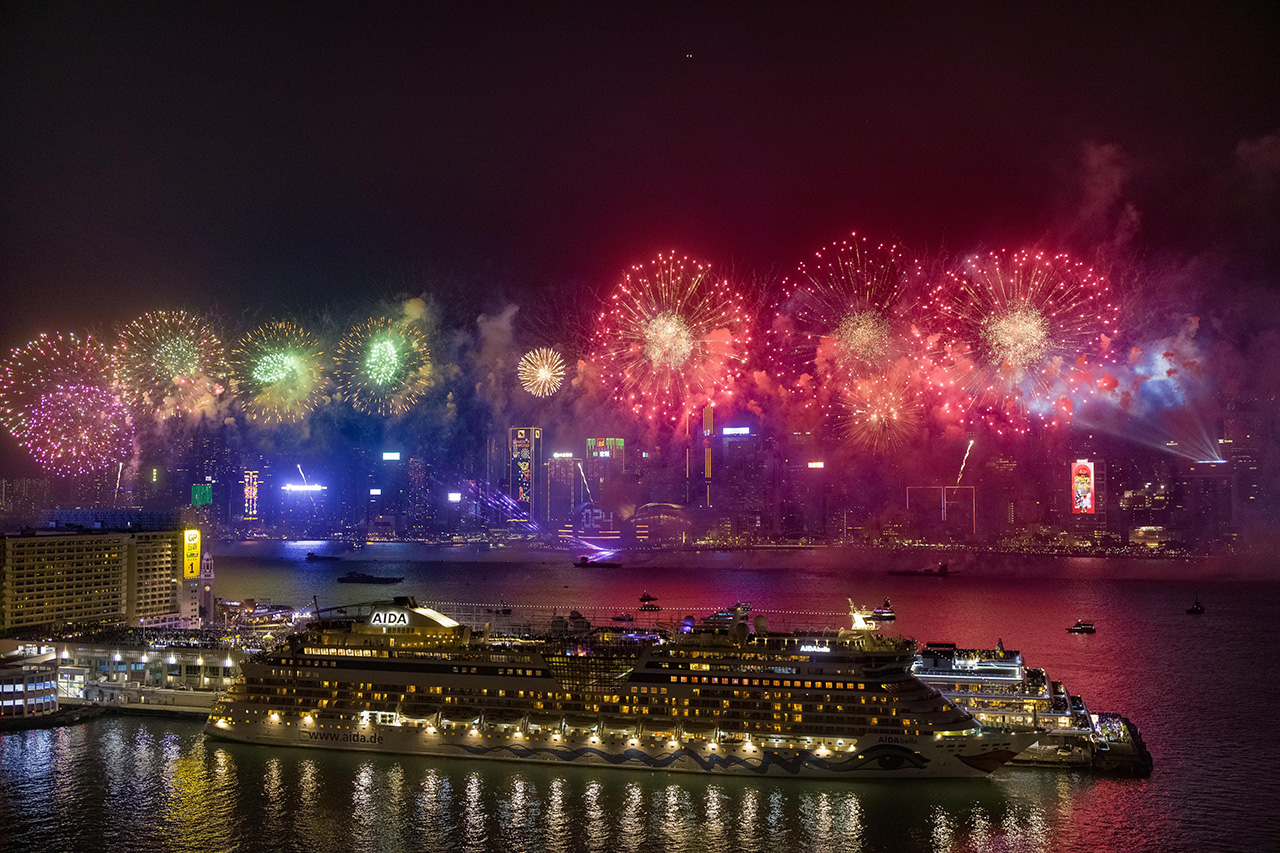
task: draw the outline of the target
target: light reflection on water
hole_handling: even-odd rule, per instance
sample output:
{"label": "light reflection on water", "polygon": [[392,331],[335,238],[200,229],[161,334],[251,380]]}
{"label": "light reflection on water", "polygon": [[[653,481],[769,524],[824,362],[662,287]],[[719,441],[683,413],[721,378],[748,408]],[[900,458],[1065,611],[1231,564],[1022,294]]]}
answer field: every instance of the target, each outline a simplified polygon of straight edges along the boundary
{"label": "light reflection on water", "polygon": [[199,850],[490,850],[569,851],[816,850],[1043,851],[1072,849],[1055,831],[1092,784],[1073,774],[1021,769],[992,780],[871,783],[725,778],[256,747],[205,740],[196,722],[108,716],[74,728],[9,735],[0,740],[0,832],[30,840],[27,849],[79,849],[104,845],[110,849]]}
{"label": "light reflection on water", "polygon": [[[1274,769],[1280,765],[1280,741],[1272,736],[1280,682],[1259,668],[1259,651],[1272,647],[1280,584],[973,578],[889,589],[884,578],[833,578],[776,573],[688,572],[652,587],[667,599],[730,602],[744,583],[761,606],[814,606],[817,596],[855,586],[893,595],[901,630],[920,639],[991,645],[998,636],[1087,699],[1094,710],[1124,711],[1137,721],[1156,758],[1156,774],[1143,781],[1048,770],[1006,769],[988,780],[864,783],[718,777],[255,747],[205,740],[197,722],[110,716],[77,726],[0,735],[0,849],[40,850],[351,850],[672,851],[692,850],[1025,851],[1257,850],[1274,848],[1280,835],[1277,811],[1257,806],[1280,801]],[[545,568],[489,566],[490,582],[546,584]],[[1083,638],[1063,631],[1080,615],[1099,621],[1099,635]],[[436,566],[431,569],[461,587],[472,569]],[[1185,606],[1198,595],[1213,607],[1198,621],[1185,616]],[[595,583],[638,588],[634,578],[600,578]]]}

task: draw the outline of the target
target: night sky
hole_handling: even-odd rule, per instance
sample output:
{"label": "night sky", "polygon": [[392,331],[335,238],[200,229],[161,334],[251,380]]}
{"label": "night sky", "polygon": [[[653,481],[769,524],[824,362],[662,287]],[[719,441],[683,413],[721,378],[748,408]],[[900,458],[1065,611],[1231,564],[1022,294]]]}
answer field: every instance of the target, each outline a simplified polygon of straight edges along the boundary
{"label": "night sky", "polygon": [[[622,270],[667,248],[746,270],[789,269],[815,249],[854,230],[926,250],[1109,239],[1117,203],[1136,206],[1140,249],[1201,251],[1250,231],[1249,179],[1273,182],[1262,207],[1274,207],[1280,109],[1280,9],[1272,4],[1151,5],[811,4],[72,4],[6,3],[2,18],[0,157],[2,343],[13,345],[48,327],[106,327],[157,307],[278,313],[384,296],[404,281],[479,280],[498,298],[516,298],[532,289],[612,285]],[[1263,175],[1241,175],[1241,145],[1261,146]]]}
{"label": "night sky", "polygon": [[[631,266],[669,250],[717,265],[748,288],[772,287],[815,251],[852,233],[902,244],[916,257],[953,260],[980,249],[1045,248],[1100,263],[1121,295],[1125,330],[1147,353],[1173,346],[1198,373],[1201,391],[1273,400],[1280,390],[1280,334],[1273,298],[1280,286],[1280,4],[943,4],[637,3],[549,4],[80,4],[24,2],[0,6],[0,348],[14,348],[43,331],[90,331],[109,342],[120,325],[155,309],[184,309],[216,318],[227,341],[262,321],[287,317],[332,328],[421,294],[436,306],[466,361],[455,372],[478,390],[497,338],[510,350],[531,336],[511,327],[548,306],[595,305]],[[0,474],[33,470],[7,434],[0,441]],[[483,401],[497,421],[512,416],[502,395]],[[563,417],[580,427],[584,414],[567,408]],[[1211,422],[1218,400],[1197,416]]]}

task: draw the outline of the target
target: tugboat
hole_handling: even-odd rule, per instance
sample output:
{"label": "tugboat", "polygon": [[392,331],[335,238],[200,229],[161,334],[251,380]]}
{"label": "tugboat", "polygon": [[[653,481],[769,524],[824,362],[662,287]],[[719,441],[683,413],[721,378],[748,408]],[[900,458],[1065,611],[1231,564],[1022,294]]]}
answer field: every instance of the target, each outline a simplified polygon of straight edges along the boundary
{"label": "tugboat", "polygon": [[655,603],[657,601],[657,597],[650,594],[645,590],[640,597],[640,611],[655,612],[661,610],[661,607]]}
{"label": "tugboat", "polygon": [[361,572],[351,571],[337,578],[337,582],[342,583],[365,584],[397,584],[403,582],[404,577],[396,577],[373,575]]}
{"label": "tugboat", "polygon": [[612,621],[620,623],[629,623],[634,622],[634,617],[632,614],[624,612],[616,615],[612,617]]}
{"label": "tugboat", "polygon": [[1067,628],[1068,632],[1079,634],[1093,634],[1097,631],[1094,622],[1089,621],[1077,620],[1076,624]]}
{"label": "tugboat", "polygon": [[881,606],[873,609],[872,616],[878,621],[895,621],[896,615],[891,605],[890,599],[886,598]]}
{"label": "tugboat", "polygon": [[1185,611],[1189,615],[1200,615],[1205,612],[1205,608],[1199,600],[1198,596],[1192,606]]}

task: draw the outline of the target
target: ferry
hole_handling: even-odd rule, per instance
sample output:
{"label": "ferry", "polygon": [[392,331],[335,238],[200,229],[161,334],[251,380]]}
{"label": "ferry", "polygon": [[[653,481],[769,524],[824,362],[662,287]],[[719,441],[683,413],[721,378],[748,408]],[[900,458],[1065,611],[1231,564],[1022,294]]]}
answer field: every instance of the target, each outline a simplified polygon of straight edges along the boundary
{"label": "ferry", "polygon": [[241,677],[213,706],[204,731],[212,737],[255,744],[735,775],[853,779],[987,776],[1034,742],[1041,733],[987,727],[912,675],[914,641],[880,635],[868,609],[850,605],[851,628],[787,633],[769,631],[764,615],[724,630],[683,623],[668,630],[610,626],[582,633],[523,638],[479,633],[408,596],[373,606],[365,617],[319,620],[278,648],[243,663]]}

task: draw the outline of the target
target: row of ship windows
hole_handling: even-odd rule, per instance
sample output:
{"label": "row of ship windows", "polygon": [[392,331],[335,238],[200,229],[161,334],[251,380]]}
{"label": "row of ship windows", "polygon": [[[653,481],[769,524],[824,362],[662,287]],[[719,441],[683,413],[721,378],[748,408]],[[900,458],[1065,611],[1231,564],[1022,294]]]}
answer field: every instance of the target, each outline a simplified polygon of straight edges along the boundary
{"label": "row of ship windows", "polygon": [[[669,677],[671,683],[714,684],[771,687],[854,690],[866,690],[866,683],[844,682],[829,682],[816,681],[755,679],[699,676],[673,676]],[[891,690],[889,685],[881,683],[880,687],[885,690]]]}

